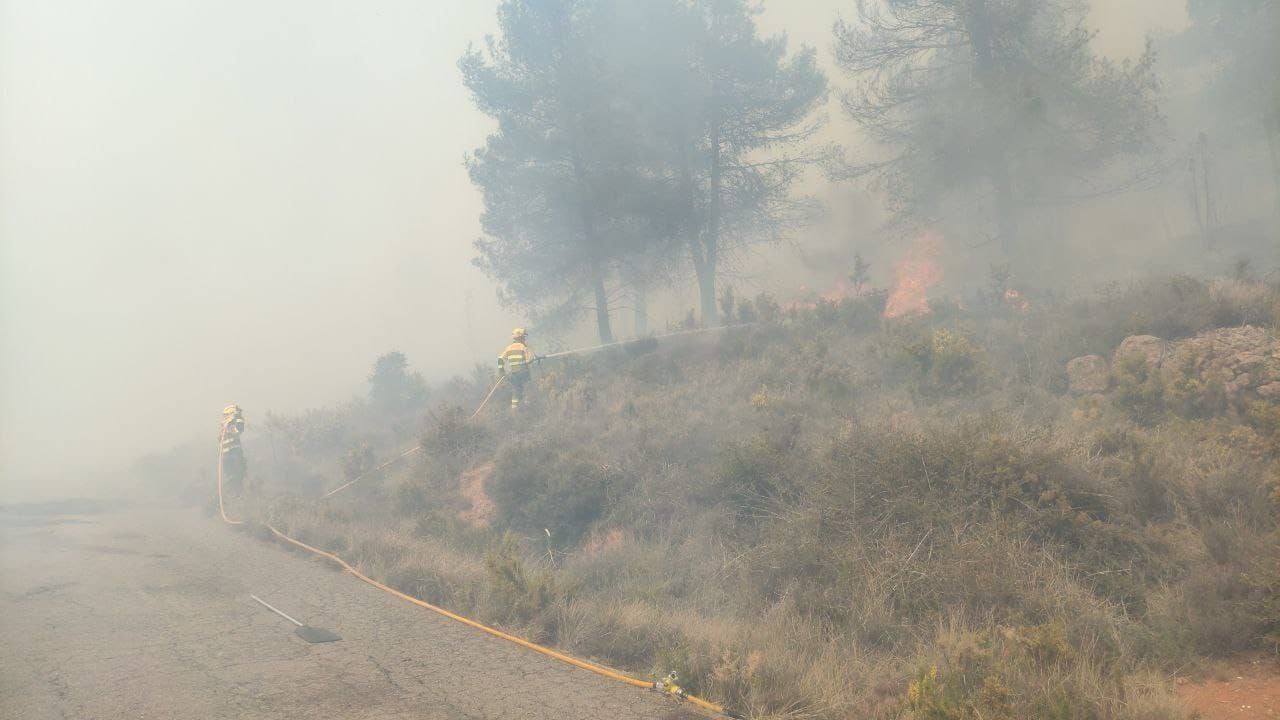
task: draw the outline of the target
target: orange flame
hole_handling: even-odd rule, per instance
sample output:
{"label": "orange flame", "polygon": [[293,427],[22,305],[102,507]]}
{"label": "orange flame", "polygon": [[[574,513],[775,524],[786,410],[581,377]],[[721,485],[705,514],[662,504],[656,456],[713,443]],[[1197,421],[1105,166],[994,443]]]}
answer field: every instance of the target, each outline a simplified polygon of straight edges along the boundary
{"label": "orange flame", "polygon": [[1030,307],[1030,302],[1022,298],[1019,292],[1016,289],[1010,288],[1004,292],[1004,300],[1012,308],[1024,313],[1029,311]]}
{"label": "orange flame", "polygon": [[895,280],[886,303],[884,314],[886,318],[894,318],[909,314],[926,314],[930,312],[928,304],[928,291],[942,278],[942,270],[937,258],[941,251],[942,237],[931,233],[920,237],[914,242],[904,258],[898,261],[894,268]]}

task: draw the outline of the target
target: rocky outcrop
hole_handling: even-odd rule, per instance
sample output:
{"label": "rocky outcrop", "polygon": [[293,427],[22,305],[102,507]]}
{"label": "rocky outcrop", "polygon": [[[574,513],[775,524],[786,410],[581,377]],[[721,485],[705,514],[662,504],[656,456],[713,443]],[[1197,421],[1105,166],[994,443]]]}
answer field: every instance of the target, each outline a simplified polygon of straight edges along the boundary
{"label": "rocky outcrop", "polygon": [[[1221,388],[1221,395],[1232,404],[1243,399],[1280,399],[1280,341],[1265,329],[1251,326],[1210,330],[1192,338],[1170,342],[1148,335],[1129,336],[1117,347],[1112,358],[1112,365],[1136,356],[1161,373],[1168,387],[1184,390],[1191,386],[1203,389]],[[1066,366],[1070,393],[1080,395],[1106,392],[1110,378],[1106,360],[1095,354],[1072,359]]]}
{"label": "rocky outcrop", "polygon": [[1235,400],[1243,396],[1273,397],[1280,393],[1280,342],[1266,330],[1251,326],[1217,329],[1173,344],[1169,356],[1161,366],[1167,374],[1178,376],[1197,376],[1206,380],[1221,382],[1228,399]]}
{"label": "rocky outcrop", "polygon": [[1138,335],[1125,338],[1118,347],[1113,356],[1113,362],[1118,362],[1123,358],[1133,355],[1142,355],[1149,365],[1159,366],[1166,354],[1167,346],[1165,341],[1157,337],[1149,335]]}
{"label": "rocky outcrop", "polygon": [[1087,355],[1071,360],[1066,367],[1069,393],[1076,395],[1086,395],[1106,392],[1109,385],[1109,368],[1106,359],[1098,355]]}

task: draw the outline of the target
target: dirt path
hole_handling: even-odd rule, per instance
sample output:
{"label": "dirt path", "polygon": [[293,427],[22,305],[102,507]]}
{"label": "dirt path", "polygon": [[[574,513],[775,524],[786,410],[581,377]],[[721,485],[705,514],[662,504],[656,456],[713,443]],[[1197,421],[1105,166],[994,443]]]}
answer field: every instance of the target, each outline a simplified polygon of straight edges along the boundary
{"label": "dirt path", "polygon": [[[490,637],[400,601],[330,568],[189,512],[152,509],[76,515],[0,513],[0,716],[36,720],[47,718],[439,718],[699,718],[658,695],[621,685]],[[252,592],[304,622],[336,632],[342,641],[310,645],[292,633],[293,627],[249,600]]]}
{"label": "dirt path", "polygon": [[1262,720],[1280,717],[1280,669],[1273,658],[1259,657],[1243,658],[1219,668],[1221,677],[1194,682],[1178,680],[1178,694],[1185,702],[1200,713],[1201,720]]}

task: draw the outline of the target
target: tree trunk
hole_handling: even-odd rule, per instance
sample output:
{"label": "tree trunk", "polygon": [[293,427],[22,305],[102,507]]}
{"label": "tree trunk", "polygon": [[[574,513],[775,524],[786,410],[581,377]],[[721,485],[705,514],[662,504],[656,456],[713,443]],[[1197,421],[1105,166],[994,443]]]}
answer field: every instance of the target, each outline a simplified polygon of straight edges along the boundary
{"label": "tree trunk", "polygon": [[1273,186],[1275,202],[1275,213],[1280,216],[1280,146],[1280,112],[1276,116],[1264,120],[1264,132],[1269,149],[1273,172]]}
{"label": "tree trunk", "polygon": [[608,344],[614,342],[611,328],[608,295],[605,288],[604,279],[598,260],[592,260],[593,285],[598,336],[601,344]]}
{"label": "tree trunk", "polygon": [[702,315],[702,323],[704,327],[713,327],[720,324],[715,288],[715,277],[713,272],[708,269],[697,274]]}
{"label": "tree trunk", "polygon": [[1202,181],[1204,196],[1205,224],[1205,246],[1211,246],[1215,243],[1217,227],[1219,223],[1214,193],[1210,174],[1211,158],[1208,135],[1201,133],[1198,140]]}
{"label": "tree trunk", "polygon": [[[1002,250],[1008,258],[1013,259],[1019,248],[1017,206],[1014,195],[1007,154],[1002,147],[994,150],[989,160],[988,176],[995,195],[995,209]],[[967,28],[974,55],[974,73],[980,86],[988,93],[995,94],[999,80],[995,75],[995,61],[993,57],[990,21],[986,0],[975,0]]]}
{"label": "tree trunk", "polygon": [[694,261],[695,272],[699,288],[702,323],[704,327],[717,327],[720,323],[716,294],[715,259],[711,247],[703,241],[695,238],[691,245]]}
{"label": "tree trunk", "polygon": [[586,183],[585,176],[578,153],[574,149],[572,156],[574,176],[578,186],[579,195],[578,206],[584,235],[588,246],[587,251],[590,255],[598,334],[601,344],[608,344],[613,342],[609,315],[608,298],[604,283],[604,276],[599,258],[601,250],[599,237],[596,232],[595,219],[585,191]]}
{"label": "tree trunk", "polygon": [[[713,327],[720,324],[715,288],[722,206],[721,195],[722,190],[721,143],[720,129],[718,123],[712,134],[711,142],[710,199],[706,231],[702,239],[702,270],[698,272],[702,317],[703,327]],[[695,270],[699,269],[695,261]]]}
{"label": "tree trunk", "polygon": [[992,160],[990,177],[995,196],[998,233],[1000,237],[1002,250],[1007,258],[1012,260],[1018,255],[1021,248],[1018,239],[1018,210],[1006,161],[1002,154]]}
{"label": "tree trunk", "polygon": [[637,282],[634,287],[633,301],[634,305],[633,310],[633,329],[634,335],[638,338],[646,336],[648,332],[647,297],[647,289],[643,283]]}
{"label": "tree trunk", "polygon": [[1191,184],[1190,189],[1190,199],[1196,228],[1200,233],[1202,244],[1207,234],[1203,214],[1201,210],[1201,196],[1196,156],[1193,149],[1188,160],[1188,170]]}
{"label": "tree trunk", "polygon": [[614,342],[611,330],[608,302],[608,298],[603,281],[598,275],[594,285],[597,328],[601,345]]}

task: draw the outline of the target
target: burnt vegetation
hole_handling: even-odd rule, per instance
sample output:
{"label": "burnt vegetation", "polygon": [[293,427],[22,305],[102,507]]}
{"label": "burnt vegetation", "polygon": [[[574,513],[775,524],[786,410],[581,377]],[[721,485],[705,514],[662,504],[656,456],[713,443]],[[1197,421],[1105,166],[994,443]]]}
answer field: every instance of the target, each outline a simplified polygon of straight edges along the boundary
{"label": "burnt vegetation", "polygon": [[[418,408],[424,451],[347,493],[318,503],[306,480],[313,471],[340,482],[343,444],[296,455],[306,472],[272,481],[276,518],[300,537],[343,554],[400,588],[573,652],[648,675],[677,670],[691,687],[756,717],[1079,718],[1184,718],[1167,678],[1200,659],[1271,646],[1276,620],[1275,486],[1280,431],[1269,384],[1280,379],[1280,356],[1272,336],[1280,289],[1258,281],[1201,281],[1179,276],[1023,308],[973,302],[913,318],[868,322],[867,297],[789,310],[719,336],[665,340],[645,353],[612,352],[547,364],[534,383],[528,426],[513,433],[500,413],[465,419],[487,387],[456,380]],[[400,449],[387,425],[354,405],[326,419],[389,457]],[[1066,374],[1071,359],[1103,354],[1097,386]],[[304,448],[308,422],[279,422],[283,444]],[[472,481],[478,471],[490,509],[477,515]],[[769,306],[768,297],[737,303]]]}

